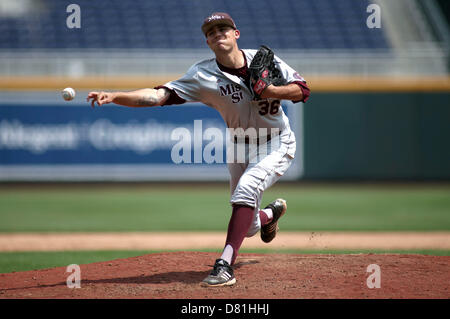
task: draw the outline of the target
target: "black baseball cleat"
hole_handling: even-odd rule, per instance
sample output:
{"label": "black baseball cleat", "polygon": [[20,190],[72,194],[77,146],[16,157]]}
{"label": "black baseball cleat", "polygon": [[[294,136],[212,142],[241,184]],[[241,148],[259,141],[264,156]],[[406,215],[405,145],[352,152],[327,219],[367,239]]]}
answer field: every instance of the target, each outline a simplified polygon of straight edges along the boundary
{"label": "black baseball cleat", "polygon": [[202,285],[210,287],[223,286],[227,286],[235,284],[236,280],[234,276],[232,267],[230,266],[228,262],[222,259],[217,259],[213,268],[212,272],[202,281]]}
{"label": "black baseball cleat", "polygon": [[264,208],[270,208],[273,212],[273,217],[271,221],[267,224],[261,227],[260,235],[263,242],[268,243],[272,241],[275,237],[279,229],[278,226],[278,222],[279,218],[283,216],[287,209],[287,205],[285,200],[280,198],[269,204]]}

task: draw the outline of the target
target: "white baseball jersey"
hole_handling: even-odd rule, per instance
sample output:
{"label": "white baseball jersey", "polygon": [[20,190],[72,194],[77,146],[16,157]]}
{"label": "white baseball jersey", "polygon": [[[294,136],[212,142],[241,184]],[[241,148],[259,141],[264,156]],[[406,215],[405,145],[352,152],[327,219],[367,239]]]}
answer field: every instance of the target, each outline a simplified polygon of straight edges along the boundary
{"label": "white baseball jersey", "polygon": [[[280,101],[272,99],[266,99],[258,101],[253,101],[251,92],[240,77],[221,71],[214,57],[200,62],[192,66],[182,78],[165,84],[164,86],[175,91],[178,96],[189,102],[201,102],[216,109],[220,113],[228,128],[241,128],[245,129],[252,127],[258,130],[261,128],[267,128],[270,133],[270,128],[277,128],[281,131],[289,127],[289,120],[281,108]],[[275,60],[282,72],[283,76],[288,83],[293,82],[304,82],[304,79],[294,70],[283,61],[275,56]],[[249,66],[257,50],[255,50],[243,50],[247,63]]]}
{"label": "white baseball jersey", "polygon": [[[295,137],[289,126],[289,121],[281,106],[281,101],[274,99],[253,100],[251,92],[241,77],[221,70],[214,58],[198,62],[189,69],[184,76],[177,80],[166,83],[163,87],[173,90],[180,97],[188,102],[201,102],[216,109],[220,113],[228,128],[247,130],[249,128],[254,128],[258,131],[266,128],[269,135],[274,130],[281,133],[263,146],[277,145],[267,153],[261,151],[261,144],[250,157],[259,159],[253,162],[249,160],[244,163],[227,162],[231,178],[230,182],[231,194],[231,203],[247,205],[255,208],[255,215],[254,222],[247,235],[252,236],[261,228],[258,211],[263,192],[277,181],[289,167],[295,154]],[[304,79],[294,70],[275,55],[275,61],[278,65],[287,83],[296,82],[306,83]],[[248,66],[250,64],[257,50],[242,50]]]}

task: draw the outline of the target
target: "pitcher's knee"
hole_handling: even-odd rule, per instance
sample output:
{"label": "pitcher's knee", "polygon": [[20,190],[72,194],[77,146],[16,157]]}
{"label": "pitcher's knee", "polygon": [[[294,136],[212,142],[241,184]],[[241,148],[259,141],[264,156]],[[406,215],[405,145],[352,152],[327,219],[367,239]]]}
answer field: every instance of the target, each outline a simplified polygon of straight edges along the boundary
{"label": "pitcher's knee", "polygon": [[234,204],[239,204],[246,205],[252,207],[256,207],[257,205],[257,199],[258,197],[257,190],[248,185],[245,185],[239,184],[236,188],[231,198],[231,203]]}

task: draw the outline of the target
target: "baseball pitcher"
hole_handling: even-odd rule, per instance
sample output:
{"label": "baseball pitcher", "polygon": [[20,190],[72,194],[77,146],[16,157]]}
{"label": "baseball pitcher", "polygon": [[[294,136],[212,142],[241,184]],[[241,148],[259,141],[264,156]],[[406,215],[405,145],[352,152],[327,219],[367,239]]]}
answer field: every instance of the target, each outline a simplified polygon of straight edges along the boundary
{"label": "baseball pitcher", "polygon": [[[243,146],[246,152],[243,160],[237,160],[238,152],[232,152],[234,157],[226,159],[230,175],[230,182],[232,213],[229,221],[226,239],[222,255],[216,260],[212,271],[201,283],[207,286],[218,286],[233,285],[236,281],[233,271],[233,266],[244,238],[253,236],[259,231],[262,240],[267,243],[271,242],[277,234],[279,219],[286,213],[287,207],[285,199],[277,199],[264,208],[260,209],[263,192],[275,183],[287,170],[291,164],[295,155],[296,147],[295,137],[290,128],[289,121],[281,107],[281,100],[291,100],[295,103],[301,101],[306,102],[310,94],[306,81],[294,70],[274,54],[272,50],[266,46],[262,46],[257,50],[239,50],[237,42],[241,33],[228,13],[216,12],[206,18],[201,27],[208,46],[215,53],[215,58],[204,60],[193,65],[181,78],[152,89],[148,88],[129,92],[89,92],[87,99],[94,108],[95,102],[99,106],[109,103],[132,107],[173,105],[188,102],[201,102],[216,109],[220,113],[229,129],[237,134],[230,136],[232,147]],[[257,132],[257,135],[245,135],[248,131]]]}

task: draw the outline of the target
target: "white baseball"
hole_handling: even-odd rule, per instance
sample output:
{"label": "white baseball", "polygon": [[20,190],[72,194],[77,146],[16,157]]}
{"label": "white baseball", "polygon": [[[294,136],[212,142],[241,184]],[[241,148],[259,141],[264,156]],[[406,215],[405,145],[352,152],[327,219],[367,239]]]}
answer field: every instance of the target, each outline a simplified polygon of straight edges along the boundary
{"label": "white baseball", "polygon": [[66,88],[61,92],[64,99],[64,100],[69,101],[75,98],[75,92],[72,88],[68,87],[69,88]]}

